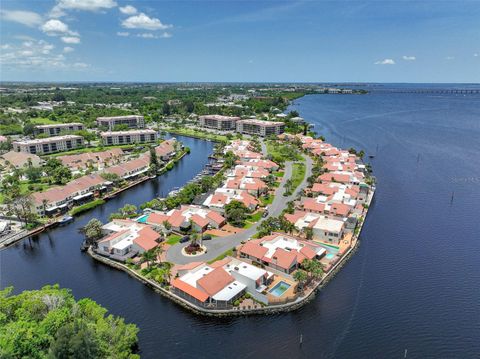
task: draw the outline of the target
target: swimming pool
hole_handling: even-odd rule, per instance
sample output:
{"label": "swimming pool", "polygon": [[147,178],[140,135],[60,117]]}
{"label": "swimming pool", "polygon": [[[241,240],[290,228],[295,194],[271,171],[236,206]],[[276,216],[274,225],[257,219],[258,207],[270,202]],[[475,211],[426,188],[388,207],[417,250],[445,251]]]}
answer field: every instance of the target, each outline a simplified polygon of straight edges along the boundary
{"label": "swimming pool", "polygon": [[286,290],[288,290],[291,286],[291,285],[283,281],[281,281],[279,282],[268,292],[277,297],[278,297],[282,296]]}
{"label": "swimming pool", "polygon": [[327,253],[325,256],[326,259],[330,260],[334,258],[336,258],[335,257],[339,251],[339,248],[334,246],[332,246],[325,244],[320,244],[322,247],[326,249]]}
{"label": "swimming pool", "polygon": [[149,216],[150,215],[146,214],[144,215],[143,215],[136,219],[137,222],[142,223],[146,223],[147,220]]}

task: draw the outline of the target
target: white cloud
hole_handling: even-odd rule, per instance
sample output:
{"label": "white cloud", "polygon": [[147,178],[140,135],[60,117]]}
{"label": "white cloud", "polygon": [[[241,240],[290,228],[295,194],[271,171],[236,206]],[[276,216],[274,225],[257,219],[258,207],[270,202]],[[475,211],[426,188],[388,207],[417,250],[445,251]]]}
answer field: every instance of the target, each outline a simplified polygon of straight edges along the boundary
{"label": "white cloud", "polygon": [[456,58],[453,56],[448,56],[444,59],[449,60],[453,60]]}
{"label": "white cloud", "polygon": [[39,26],[42,22],[42,17],[38,14],[34,12],[29,11],[11,10],[0,10],[0,18],[5,21],[11,21],[15,22],[31,27]]}
{"label": "white cloud", "polygon": [[137,14],[137,9],[134,7],[130,5],[127,5],[127,6],[119,8],[120,12],[126,15],[133,15]]}
{"label": "white cloud", "polygon": [[2,45],[2,51],[0,54],[0,64],[6,68],[21,69],[27,68],[32,69],[38,69],[53,68],[57,69],[76,68],[80,68],[74,64],[71,65],[66,62],[66,57],[61,53],[53,53],[54,46],[46,41],[32,39],[30,40],[21,42],[20,44],[6,44]]}
{"label": "white cloud", "polygon": [[159,35],[151,33],[142,33],[135,35],[138,37],[144,38],[147,39],[154,39],[165,38],[169,38],[173,36],[170,33],[166,32],[162,33],[164,34]]}
{"label": "white cloud", "polygon": [[64,43],[71,44],[79,44],[80,42],[80,38],[76,37],[66,36],[61,37],[61,39]]}
{"label": "white cloud", "polygon": [[416,57],[414,56],[409,56],[405,55],[401,57],[403,58],[402,59],[406,61],[415,61],[416,59]]}
{"label": "white cloud", "polygon": [[133,29],[156,30],[164,30],[172,27],[172,25],[167,25],[162,23],[159,19],[155,18],[151,18],[144,13],[140,13],[140,14],[130,17],[126,19],[122,22],[122,26],[129,29]]}
{"label": "white cloud", "polygon": [[480,55],[478,53],[474,53],[473,55],[474,57],[478,57]]}
{"label": "white cloud", "polygon": [[57,19],[50,19],[41,26],[41,30],[45,33],[50,36],[58,36],[62,35],[79,36],[78,33],[70,30],[67,24]]}
{"label": "white cloud", "polygon": [[90,67],[89,66],[88,64],[81,62],[77,62],[73,64],[73,67],[78,69],[82,69]]}
{"label": "white cloud", "polygon": [[90,11],[95,12],[116,7],[117,3],[113,0],[58,0],[57,4],[53,8],[50,13],[50,16],[55,17],[60,17],[65,15],[67,10]]}
{"label": "white cloud", "polygon": [[387,59],[389,58],[381,60],[375,62],[374,64],[379,65],[394,65],[395,63],[396,62],[392,59]]}
{"label": "white cloud", "polygon": [[131,34],[128,32],[117,32],[117,35],[123,37],[127,37]]}
{"label": "white cloud", "polygon": [[65,53],[69,53],[74,51],[74,48],[67,46],[63,48],[63,52]]}

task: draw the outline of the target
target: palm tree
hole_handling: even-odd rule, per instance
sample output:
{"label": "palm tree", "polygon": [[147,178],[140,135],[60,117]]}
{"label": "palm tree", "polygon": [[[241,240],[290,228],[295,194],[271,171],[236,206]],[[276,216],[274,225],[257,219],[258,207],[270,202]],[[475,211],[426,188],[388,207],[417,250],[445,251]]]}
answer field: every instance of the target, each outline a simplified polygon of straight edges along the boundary
{"label": "palm tree", "polygon": [[163,255],[164,250],[162,245],[161,244],[154,248],[154,253],[155,251],[156,258],[159,264],[161,264],[162,263],[161,258],[162,253]]}
{"label": "palm tree", "polygon": [[147,263],[148,268],[150,268],[153,262],[155,261],[156,257],[155,249],[151,249],[142,253],[142,257],[143,261]]}
{"label": "palm tree", "polygon": [[294,280],[298,282],[299,284],[300,289],[303,291],[304,284],[306,281],[308,277],[306,272],[304,270],[300,269],[298,269],[294,274],[293,276]]}
{"label": "palm tree", "polygon": [[303,229],[305,236],[305,238],[308,240],[312,240],[313,238],[313,229],[310,227],[306,227]]}

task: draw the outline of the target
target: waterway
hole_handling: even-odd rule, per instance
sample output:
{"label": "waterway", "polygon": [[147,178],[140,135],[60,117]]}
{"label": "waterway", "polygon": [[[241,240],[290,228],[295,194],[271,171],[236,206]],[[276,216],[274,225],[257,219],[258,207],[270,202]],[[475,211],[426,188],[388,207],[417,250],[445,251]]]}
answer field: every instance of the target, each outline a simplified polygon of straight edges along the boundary
{"label": "waterway", "polygon": [[[275,315],[240,318],[210,318],[197,316],[181,308],[127,275],[95,262],[78,250],[83,237],[76,230],[93,217],[105,220],[110,212],[126,203],[139,204],[158,194],[163,195],[173,187],[180,186],[201,170],[212,147],[212,143],[190,139],[184,141],[193,150],[175,169],[154,181],[148,182],[120,195],[102,207],[77,218],[72,225],[56,229],[32,241],[24,241],[0,253],[0,286],[15,285],[16,291],[37,288],[50,282],[71,288],[76,297],[90,297],[140,328],[139,338],[142,358],[255,358],[259,357],[300,358],[403,358],[406,348],[408,358],[478,358],[480,354],[480,224],[478,218],[480,198],[480,96],[371,93],[366,95],[312,95],[297,100],[291,107],[316,125],[316,129],[335,145],[363,149],[376,156],[371,161],[378,180],[376,197],[361,235],[362,242],[358,251],[334,279],[309,304],[294,312]],[[299,345],[299,335],[303,333],[303,346]]]}

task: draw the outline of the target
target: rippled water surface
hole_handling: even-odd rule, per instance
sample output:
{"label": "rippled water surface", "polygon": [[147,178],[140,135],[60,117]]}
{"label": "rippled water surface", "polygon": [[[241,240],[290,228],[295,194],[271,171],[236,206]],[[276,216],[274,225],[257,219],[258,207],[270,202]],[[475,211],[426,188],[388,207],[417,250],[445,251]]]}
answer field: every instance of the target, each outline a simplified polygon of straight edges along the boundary
{"label": "rippled water surface", "polygon": [[[148,182],[119,196],[105,206],[76,219],[72,225],[57,229],[33,241],[25,241],[0,253],[1,286],[14,285],[17,291],[39,287],[47,283],[57,283],[71,288],[77,297],[88,296],[140,327],[140,345],[143,358],[296,358],[403,358],[406,348],[408,358],[480,358],[480,180],[480,95],[391,94],[375,92],[367,95],[311,95],[298,100],[290,107],[315,125],[315,129],[335,145],[363,149],[376,158],[370,159],[378,181],[377,194],[363,230],[361,246],[356,254],[335,278],[308,305],[293,313],[243,318],[206,318],[193,315],[126,275],[97,263],[78,251],[82,239],[76,230],[93,216],[105,220],[109,212],[127,203],[140,204],[156,194],[164,195],[173,187],[182,185],[200,171],[212,149],[212,143],[187,139],[192,152],[175,170],[155,181]],[[299,345],[299,335],[303,333],[303,346]]]}

